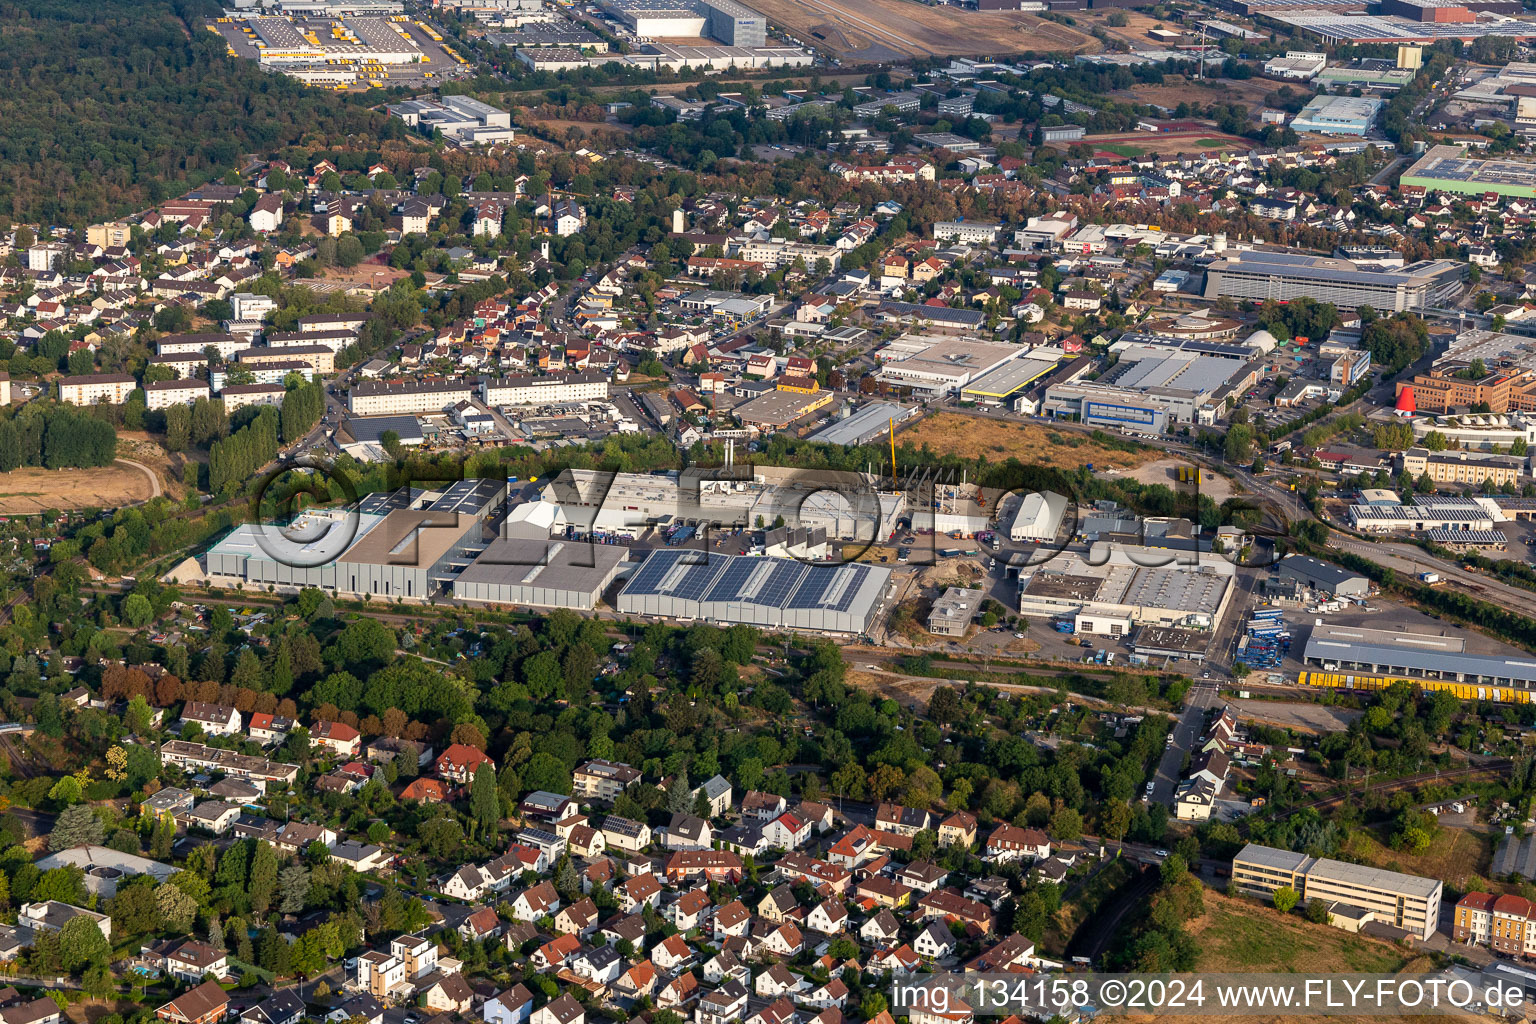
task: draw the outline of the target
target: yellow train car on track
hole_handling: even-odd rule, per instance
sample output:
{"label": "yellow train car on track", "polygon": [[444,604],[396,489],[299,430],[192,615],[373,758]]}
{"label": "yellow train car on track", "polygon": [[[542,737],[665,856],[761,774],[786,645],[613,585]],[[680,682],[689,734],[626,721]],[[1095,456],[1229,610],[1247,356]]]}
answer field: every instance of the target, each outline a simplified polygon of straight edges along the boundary
{"label": "yellow train car on track", "polygon": [[1299,685],[1331,689],[1372,691],[1386,689],[1398,683],[1405,683],[1419,690],[1429,692],[1447,691],[1464,700],[1478,700],[1505,703],[1533,703],[1533,691],[1514,686],[1500,686],[1441,679],[1426,679],[1341,672],[1315,671],[1303,671],[1298,674]]}

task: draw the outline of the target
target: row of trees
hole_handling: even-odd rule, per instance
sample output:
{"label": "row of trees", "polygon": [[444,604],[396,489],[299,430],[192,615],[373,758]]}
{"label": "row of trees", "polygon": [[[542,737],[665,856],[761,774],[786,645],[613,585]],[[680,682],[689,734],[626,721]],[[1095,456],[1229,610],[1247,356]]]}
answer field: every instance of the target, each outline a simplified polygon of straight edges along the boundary
{"label": "row of trees", "polygon": [[229,435],[229,422],[223,398],[198,398],[191,407],[179,404],[167,407],[164,413],[165,445],[170,451],[177,452],[185,451],[192,446],[207,447]]}
{"label": "row of trees", "polygon": [[26,466],[40,466],[52,469],[105,466],[111,463],[116,453],[116,433],[111,425],[87,412],[68,406],[44,402],[22,406],[11,419],[0,421],[0,473]]}
{"label": "row of trees", "polygon": [[312,382],[304,382],[291,387],[284,396],[280,408],[280,420],[281,436],[285,442],[292,443],[307,434],[319,421],[325,410],[325,398],[322,386]]}
{"label": "row of trees", "polygon": [[263,406],[251,421],[226,439],[212,444],[209,451],[209,490],[215,494],[230,485],[238,485],[250,480],[278,454],[280,411],[272,406]]}

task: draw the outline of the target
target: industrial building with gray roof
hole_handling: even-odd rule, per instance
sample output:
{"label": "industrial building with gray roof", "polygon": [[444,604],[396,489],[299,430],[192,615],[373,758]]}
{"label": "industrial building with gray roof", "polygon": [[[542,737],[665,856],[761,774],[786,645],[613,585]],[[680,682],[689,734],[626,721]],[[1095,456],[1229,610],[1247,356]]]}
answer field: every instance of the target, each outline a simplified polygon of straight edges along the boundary
{"label": "industrial building with gray roof", "polygon": [[624,568],[629,552],[628,547],[570,540],[497,539],[452,583],[454,596],[462,600],[531,607],[593,609],[604,592]]}
{"label": "industrial building with gray roof", "polygon": [[616,600],[618,612],[668,618],[844,634],[865,632],[886,592],[891,570],[857,563],[811,564],[789,559],[720,555],[688,549],[665,549],[652,552],[626,583]]}
{"label": "industrial building with gray roof", "polygon": [[1303,650],[1303,662],[1329,670],[1353,670],[1378,674],[1456,681],[1483,687],[1529,690],[1536,686],[1536,661],[1527,656],[1470,653],[1460,637],[1335,626],[1315,625]]}

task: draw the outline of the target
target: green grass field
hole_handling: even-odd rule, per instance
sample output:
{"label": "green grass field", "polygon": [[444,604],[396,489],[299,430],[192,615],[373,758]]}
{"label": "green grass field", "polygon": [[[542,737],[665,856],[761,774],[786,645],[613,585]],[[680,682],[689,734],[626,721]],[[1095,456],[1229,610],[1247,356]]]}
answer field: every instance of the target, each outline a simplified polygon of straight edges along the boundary
{"label": "green grass field", "polygon": [[1297,914],[1282,915],[1268,906],[1207,891],[1204,896],[1206,913],[1191,925],[1202,947],[1198,969],[1209,971],[1264,971],[1299,972],[1332,970],[1371,973],[1391,973],[1400,968],[1406,958],[1390,944],[1376,939],[1354,935],[1329,926],[1307,922]]}
{"label": "green grass field", "polygon": [[1144,148],[1124,143],[1097,145],[1097,149],[1120,156],[1130,158],[1144,156],[1147,152]]}
{"label": "green grass field", "polygon": [[1195,145],[1206,148],[1223,148],[1230,145],[1229,140],[1207,138],[1196,140]]}

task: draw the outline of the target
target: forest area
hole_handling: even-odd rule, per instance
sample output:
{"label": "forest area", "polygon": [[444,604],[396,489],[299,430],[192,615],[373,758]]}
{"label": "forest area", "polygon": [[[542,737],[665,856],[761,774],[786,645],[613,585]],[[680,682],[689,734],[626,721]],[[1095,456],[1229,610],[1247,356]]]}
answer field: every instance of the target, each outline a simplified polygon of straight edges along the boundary
{"label": "forest area", "polygon": [[284,76],[264,73],[252,62],[227,58],[222,41],[201,28],[202,19],[220,14],[214,0],[0,0],[0,122],[0,215],[13,221],[76,226],[141,209],[236,168],[242,155],[290,145],[306,137],[321,139],[365,131],[376,139],[391,134],[387,118],[349,97],[310,89]]}

